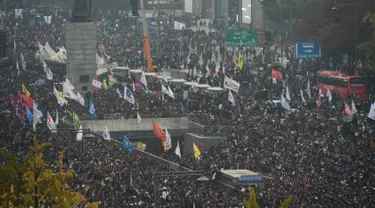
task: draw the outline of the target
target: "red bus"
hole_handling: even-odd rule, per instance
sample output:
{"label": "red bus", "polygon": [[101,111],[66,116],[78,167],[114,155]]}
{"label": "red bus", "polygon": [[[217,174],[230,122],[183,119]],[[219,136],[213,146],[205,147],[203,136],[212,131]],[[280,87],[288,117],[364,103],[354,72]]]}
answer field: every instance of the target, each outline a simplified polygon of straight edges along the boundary
{"label": "red bus", "polygon": [[335,92],[340,95],[342,99],[346,99],[354,93],[357,99],[363,100],[367,100],[366,91],[366,82],[364,77],[358,76],[349,76],[344,73],[335,71],[318,71],[318,78],[316,87],[322,90],[323,93],[326,94],[329,88],[331,93]]}

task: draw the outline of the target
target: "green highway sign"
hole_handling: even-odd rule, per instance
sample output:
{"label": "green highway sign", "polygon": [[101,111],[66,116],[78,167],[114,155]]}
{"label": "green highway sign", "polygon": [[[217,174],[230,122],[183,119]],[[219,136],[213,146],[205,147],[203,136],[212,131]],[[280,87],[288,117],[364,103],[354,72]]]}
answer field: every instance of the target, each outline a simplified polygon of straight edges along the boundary
{"label": "green highway sign", "polygon": [[240,28],[233,26],[226,28],[226,40],[225,40],[227,48],[228,47],[241,47],[239,46],[248,47],[252,47],[257,45],[258,36],[257,31],[250,30],[248,31],[246,30],[242,31],[238,29]]}

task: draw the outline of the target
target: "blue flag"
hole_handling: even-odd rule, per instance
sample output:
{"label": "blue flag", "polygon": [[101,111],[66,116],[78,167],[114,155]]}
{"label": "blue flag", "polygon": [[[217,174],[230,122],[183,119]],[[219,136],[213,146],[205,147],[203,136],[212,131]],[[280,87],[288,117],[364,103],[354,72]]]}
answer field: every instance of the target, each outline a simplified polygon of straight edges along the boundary
{"label": "blue flag", "polygon": [[39,104],[38,107],[39,111],[44,115],[42,116],[46,116],[47,115],[47,111],[46,110],[42,104]]}
{"label": "blue flag", "polygon": [[27,108],[25,108],[27,113],[27,118],[29,123],[32,123],[33,119],[33,117],[31,111]]}
{"label": "blue flag", "polygon": [[128,136],[124,135],[123,140],[123,147],[129,151],[127,152],[132,152],[133,148],[133,147],[130,141],[127,137]]}
{"label": "blue flag", "polygon": [[89,105],[89,110],[90,114],[94,117],[96,117],[96,111],[93,103],[92,100],[90,100]]}

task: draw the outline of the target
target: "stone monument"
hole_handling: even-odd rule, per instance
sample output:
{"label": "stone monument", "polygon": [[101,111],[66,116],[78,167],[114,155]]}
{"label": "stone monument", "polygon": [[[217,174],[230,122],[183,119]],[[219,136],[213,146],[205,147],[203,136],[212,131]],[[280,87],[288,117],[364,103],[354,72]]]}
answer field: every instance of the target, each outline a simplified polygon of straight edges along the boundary
{"label": "stone monument", "polygon": [[67,71],[66,75],[74,86],[76,91],[80,92],[84,96],[85,93],[92,90],[92,80],[96,74],[97,67],[96,62],[96,46],[97,42],[96,37],[96,24],[90,20],[91,0],[75,0],[71,19],[66,26],[66,38],[67,60],[66,67]]}

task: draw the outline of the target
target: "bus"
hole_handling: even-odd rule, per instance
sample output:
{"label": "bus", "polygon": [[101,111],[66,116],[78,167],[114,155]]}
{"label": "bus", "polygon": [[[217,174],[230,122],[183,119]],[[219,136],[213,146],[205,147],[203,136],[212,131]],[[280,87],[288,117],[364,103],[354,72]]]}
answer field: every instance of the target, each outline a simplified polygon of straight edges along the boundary
{"label": "bus", "polygon": [[367,100],[366,91],[366,82],[364,77],[358,76],[350,76],[345,74],[345,73],[333,71],[318,71],[318,78],[316,87],[322,90],[325,95],[329,89],[331,93],[336,93],[340,95],[342,99],[346,99],[350,96],[354,94],[356,99],[363,100]]}

